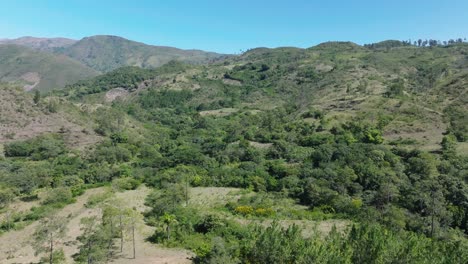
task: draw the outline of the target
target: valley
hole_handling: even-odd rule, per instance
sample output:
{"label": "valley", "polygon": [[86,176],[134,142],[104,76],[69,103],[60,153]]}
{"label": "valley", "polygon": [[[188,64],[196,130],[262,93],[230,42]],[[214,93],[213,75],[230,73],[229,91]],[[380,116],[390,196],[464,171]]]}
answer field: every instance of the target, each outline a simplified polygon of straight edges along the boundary
{"label": "valley", "polygon": [[118,37],[99,35],[78,40],[33,38],[0,41],[0,263],[465,263],[468,258],[468,146],[468,44],[463,41],[425,46],[399,41],[385,41],[364,46],[349,42],[327,42],[308,48],[256,48],[234,55],[147,45]]}

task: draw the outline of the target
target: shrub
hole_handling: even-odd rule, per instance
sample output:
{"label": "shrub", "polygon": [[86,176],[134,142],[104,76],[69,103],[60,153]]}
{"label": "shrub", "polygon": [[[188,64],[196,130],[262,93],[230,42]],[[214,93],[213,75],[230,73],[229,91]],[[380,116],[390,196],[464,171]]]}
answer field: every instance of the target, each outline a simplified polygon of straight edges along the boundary
{"label": "shrub", "polygon": [[112,186],[113,184],[113,187],[119,190],[134,190],[138,188],[138,187],[141,183],[137,180],[133,178],[129,177],[125,177],[123,178],[119,178],[114,180]]}
{"label": "shrub", "polygon": [[26,157],[30,155],[32,151],[32,147],[30,143],[25,141],[19,141],[17,142],[13,142],[5,145],[4,149],[6,158],[7,157]]}
{"label": "shrub", "polygon": [[270,208],[259,208],[255,209],[255,215],[260,216],[269,216],[273,215],[274,211]]}
{"label": "shrub", "polygon": [[85,205],[85,206],[89,208],[95,206],[100,203],[108,199],[112,196],[112,192],[108,190],[107,189],[104,193],[96,194],[90,196],[87,201]]}
{"label": "shrub", "polygon": [[46,205],[51,204],[65,204],[69,203],[73,201],[73,196],[71,191],[70,188],[66,187],[61,187],[49,190],[46,197],[42,203],[42,204]]}
{"label": "shrub", "polygon": [[246,216],[247,215],[251,215],[254,211],[254,209],[250,206],[239,206],[235,208],[234,211],[239,214]]}

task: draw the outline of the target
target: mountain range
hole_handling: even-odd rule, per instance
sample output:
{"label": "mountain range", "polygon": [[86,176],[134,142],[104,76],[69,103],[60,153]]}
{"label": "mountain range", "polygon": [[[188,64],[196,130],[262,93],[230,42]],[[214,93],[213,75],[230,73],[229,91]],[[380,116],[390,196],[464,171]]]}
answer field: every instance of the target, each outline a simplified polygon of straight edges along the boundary
{"label": "mountain range", "polygon": [[[146,68],[158,67],[172,60],[176,60],[193,64],[208,63],[226,57],[227,55],[197,50],[185,50],[169,47],[148,45],[115,36],[94,36],[76,40],[61,38],[46,38],[24,37],[13,39],[0,39],[0,80],[9,82],[14,81],[22,83],[27,91],[34,88],[42,91],[46,91],[58,88],[62,88],[67,84],[113,70],[123,66],[136,66]],[[21,65],[13,65],[12,61],[18,61]],[[72,67],[73,74],[69,74]]]}

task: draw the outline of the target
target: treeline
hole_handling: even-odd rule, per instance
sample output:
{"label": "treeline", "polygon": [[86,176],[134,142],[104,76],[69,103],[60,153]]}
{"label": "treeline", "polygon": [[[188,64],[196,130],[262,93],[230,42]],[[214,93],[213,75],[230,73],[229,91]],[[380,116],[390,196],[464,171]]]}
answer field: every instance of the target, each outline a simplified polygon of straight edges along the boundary
{"label": "treeline", "polygon": [[410,40],[404,40],[400,41],[396,40],[392,40],[384,41],[376,43],[364,44],[364,48],[365,47],[372,49],[387,48],[391,48],[405,46],[427,47],[442,46],[452,45],[453,44],[466,42],[466,38],[458,38],[440,41],[442,40],[428,39],[419,39],[414,41]]}
{"label": "treeline", "polygon": [[84,96],[108,91],[115,88],[122,88],[129,91],[135,91],[140,85],[144,85],[143,82],[155,78],[161,74],[184,69],[188,66],[180,62],[175,61],[171,61],[166,64],[156,69],[144,69],[139,67],[131,66],[122,67],[112,71],[87,80],[80,81],[72,85],[68,85],[62,90],[54,91],[59,95],[65,96],[74,99],[80,99]]}

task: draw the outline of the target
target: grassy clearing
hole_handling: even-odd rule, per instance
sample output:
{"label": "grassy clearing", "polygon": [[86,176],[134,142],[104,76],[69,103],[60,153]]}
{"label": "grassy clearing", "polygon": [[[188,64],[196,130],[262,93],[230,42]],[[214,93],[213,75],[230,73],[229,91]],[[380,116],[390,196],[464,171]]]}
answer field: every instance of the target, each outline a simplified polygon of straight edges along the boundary
{"label": "grassy clearing", "polygon": [[217,187],[197,187],[193,188],[190,188],[190,196],[189,203],[190,205],[201,209],[205,208],[205,209],[221,207],[222,206],[229,202],[237,201],[241,196],[242,189],[235,188]]}
{"label": "grassy clearing", "polygon": [[[322,235],[328,234],[334,226],[340,231],[343,231],[353,223],[348,220],[337,219],[309,220],[315,218],[321,218],[320,213],[310,211],[307,207],[299,205],[293,200],[288,198],[284,198],[272,199],[272,197],[266,194],[256,193],[248,190],[235,188],[213,187],[196,187],[190,189],[190,193],[189,206],[202,210],[207,213],[213,213],[218,214],[242,224],[259,224],[265,226],[270,226],[274,221],[278,221],[282,227],[287,227],[294,225],[298,225],[302,230],[303,237],[310,237],[314,232],[318,232]],[[225,207],[230,204],[242,205],[250,203],[255,207],[271,207],[275,213],[271,216],[267,218],[250,215],[245,216],[234,213]]]}
{"label": "grassy clearing", "polygon": [[221,109],[213,110],[201,111],[200,114],[202,116],[215,116],[219,117],[231,115],[231,114],[236,112],[240,110],[239,109],[233,108],[223,108]]}
{"label": "grassy clearing", "polygon": [[[287,228],[294,225],[300,227],[302,236],[305,238],[309,238],[318,232],[321,236],[325,237],[327,235],[331,232],[334,227],[337,231],[342,232],[346,231],[347,228],[351,226],[352,222],[348,220],[342,220],[334,219],[332,220],[315,221],[307,220],[276,220],[280,226],[286,229]],[[258,224],[267,227],[271,226],[275,220],[268,219],[262,220],[257,220],[237,218],[235,220],[240,223],[244,225],[253,224]]]}
{"label": "grassy clearing", "polygon": [[457,150],[460,155],[468,155],[468,142],[460,142],[459,141]]}

